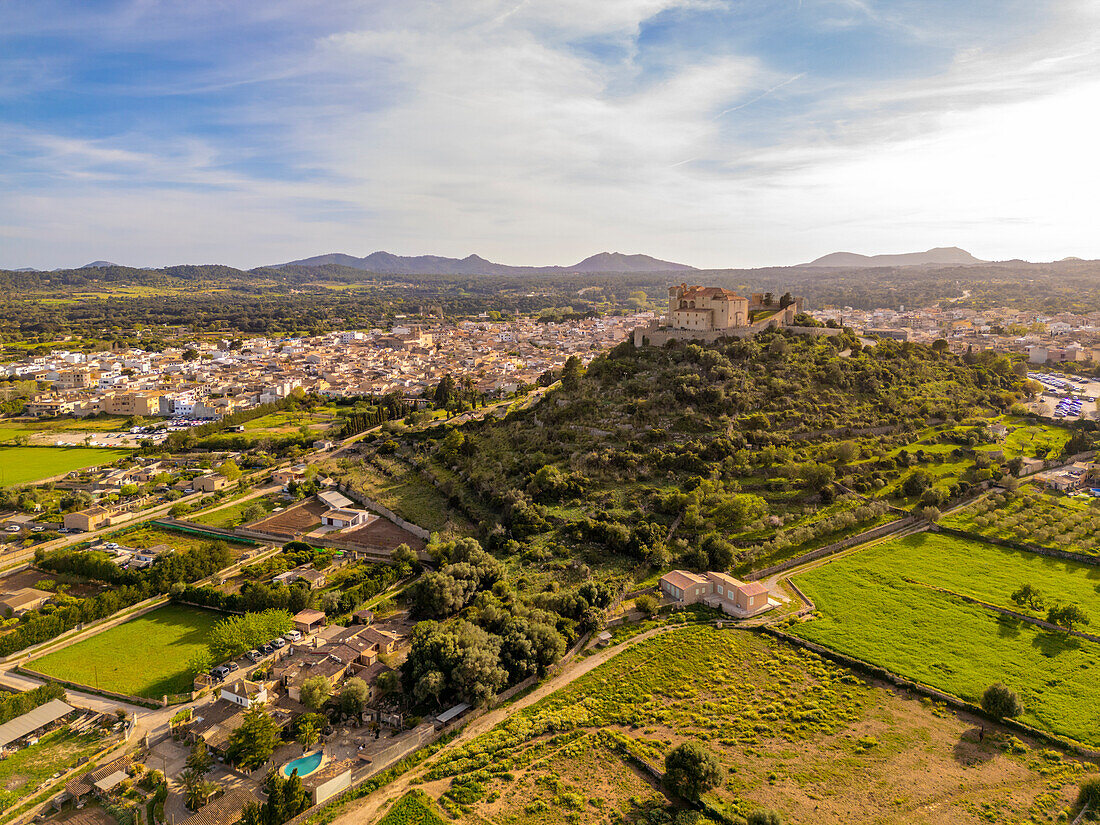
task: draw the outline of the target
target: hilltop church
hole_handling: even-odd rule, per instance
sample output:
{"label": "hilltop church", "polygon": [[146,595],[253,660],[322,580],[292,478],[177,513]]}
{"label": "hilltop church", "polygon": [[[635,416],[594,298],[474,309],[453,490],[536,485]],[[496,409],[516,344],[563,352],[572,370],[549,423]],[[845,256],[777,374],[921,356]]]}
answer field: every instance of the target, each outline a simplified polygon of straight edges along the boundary
{"label": "hilltop church", "polygon": [[636,346],[652,345],[660,346],[669,340],[698,340],[712,342],[723,337],[747,337],[767,328],[781,326],[812,334],[836,334],[810,327],[793,327],[795,316],[803,309],[803,299],[788,294],[777,300],[769,293],[755,293],[748,299],[722,287],[681,284],[668,288],[668,317],[634,330],[634,342]]}

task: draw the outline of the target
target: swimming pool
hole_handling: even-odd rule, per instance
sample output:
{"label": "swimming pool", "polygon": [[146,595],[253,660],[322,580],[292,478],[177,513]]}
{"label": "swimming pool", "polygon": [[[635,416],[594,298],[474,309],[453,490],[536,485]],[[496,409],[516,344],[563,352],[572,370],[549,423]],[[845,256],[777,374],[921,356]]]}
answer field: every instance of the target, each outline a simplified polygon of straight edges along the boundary
{"label": "swimming pool", "polygon": [[282,769],[283,775],[289,778],[296,769],[298,773],[299,778],[303,778],[311,774],[319,768],[323,759],[323,751],[319,750],[312,753],[304,755],[287,763]]}

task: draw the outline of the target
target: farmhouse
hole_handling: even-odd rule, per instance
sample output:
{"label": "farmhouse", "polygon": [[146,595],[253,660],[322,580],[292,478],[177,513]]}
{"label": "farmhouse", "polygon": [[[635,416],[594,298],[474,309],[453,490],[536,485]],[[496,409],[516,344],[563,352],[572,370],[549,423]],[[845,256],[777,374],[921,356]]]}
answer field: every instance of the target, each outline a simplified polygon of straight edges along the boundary
{"label": "farmhouse", "polygon": [[304,581],[309,585],[310,589],[317,589],[323,587],[326,582],[326,576],[321,572],[316,570],[311,567],[303,565],[275,576],[273,581],[279,583],[290,584],[297,581]]}
{"label": "farmhouse", "polygon": [[[116,784],[126,777],[126,771],[132,763],[132,757],[124,755],[98,768],[69,781],[65,787],[65,791],[70,797],[78,802],[88,794],[94,792],[98,795],[104,794],[109,788],[103,787],[117,778]],[[118,777],[119,772],[122,776]]]}
{"label": "farmhouse", "polygon": [[100,506],[94,506],[83,510],[66,514],[63,518],[63,526],[68,529],[75,529],[87,532],[96,530],[101,527],[109,524],[111,513],[108,509]]}
{"label": "farmhouse", "polygon": [[172,547],[166,544],[158,544],[146,549],[139,549],[135,551],[129,565],[131,568],[142,569],[150,567],[157,558],[174,552]]}
{"label": "farmhouse", "polygon": [[215,492],[227,488],[230,483],[229,479],[219,474],[211,473],[194,478],[191,485],[196,491],[207,492]]}
{"label": "farmhouse", "polygon": [[256,703],[266,704],[269,698],[266,687],[262,684],[243,679],[239,679],[231,684],[221,687],[220,698],[231,703],[247,708]]}
{"label": "farmhouse", "polygon": [[304,609],[292,617],[295,629],[304,634],[309,634],[325,625],[326,618],[326,614],[322,611],[311,609]]}
{"label": "farmhouse", "polygon": [[675,570],[660,578],[660,590],[677,604],[686,605],[701,603],[721,610],[730,615],[742,618],[758,615],[777,605],[769,599],[767,588],[758,582],[743,582],[722,572],[709,572],[699,575],[683,570]]}
{"label": "farmhouse", "polygon": [[1077,462],[1069,467],[1041,472],[1034,476],[1035,481],[1058,492],[1071,493],[1083,487],[1089,479],[1089,462]]}
{"label": "farmhouse", "polygon": [[330,510],[321,515],[322,525],[342,529],[365,524],[372,519],[372,514],[362,510],[346,508]]}
{"label": "farmhouse", "polygon": [[245,807],[250,803],[257,803],[259,799],[249,790],[239,785],[231,788],[223,795],[201,808],[195,813],[183,820],[181,825],[232,825],[240,820]]}

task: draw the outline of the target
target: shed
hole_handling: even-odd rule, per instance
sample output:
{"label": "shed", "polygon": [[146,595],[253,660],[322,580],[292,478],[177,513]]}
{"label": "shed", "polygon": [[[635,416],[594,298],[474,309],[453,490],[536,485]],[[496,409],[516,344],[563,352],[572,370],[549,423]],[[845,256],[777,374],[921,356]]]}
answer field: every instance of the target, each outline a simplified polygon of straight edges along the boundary
{"label": "shed", "polygon": [[18,717],[0,725],[0,748],[5,747],[12,742],[16,741],[60,719],[74,711],[73,707],[59,699],[54,699]]}
{"label": "shed", "polygon": [[446,725],[460,716],[464,713],[469,710],[470,706],[465,703],[460,703],[437,715],[437,725],[441,727]]}

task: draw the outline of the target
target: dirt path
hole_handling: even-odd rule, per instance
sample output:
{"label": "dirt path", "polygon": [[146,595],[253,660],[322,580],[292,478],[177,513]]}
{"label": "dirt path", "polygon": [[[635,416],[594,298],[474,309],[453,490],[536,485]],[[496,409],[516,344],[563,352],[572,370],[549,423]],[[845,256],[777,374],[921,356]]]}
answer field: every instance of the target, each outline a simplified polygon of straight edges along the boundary
{"label": "dirt path", "polygon": [[[522,710],[566,686],[635,645],[654,636],[672,630],[676,626],[662,626],[647,631],[621,644],[600,651],[581,660],[574,660],[564,666],[562,671],[539,685],[532,691],[475,719],[463,729],[461,734],[441,749],[442,753],[464,744]],[[401,797],[409,788],[413,779],[424,776],[425,767],[421,766],[404,774],[372,794],[355,802],[354,806],[342,812],[334,821],[334,825],[368,825],[376,819],[384,807]]]}

